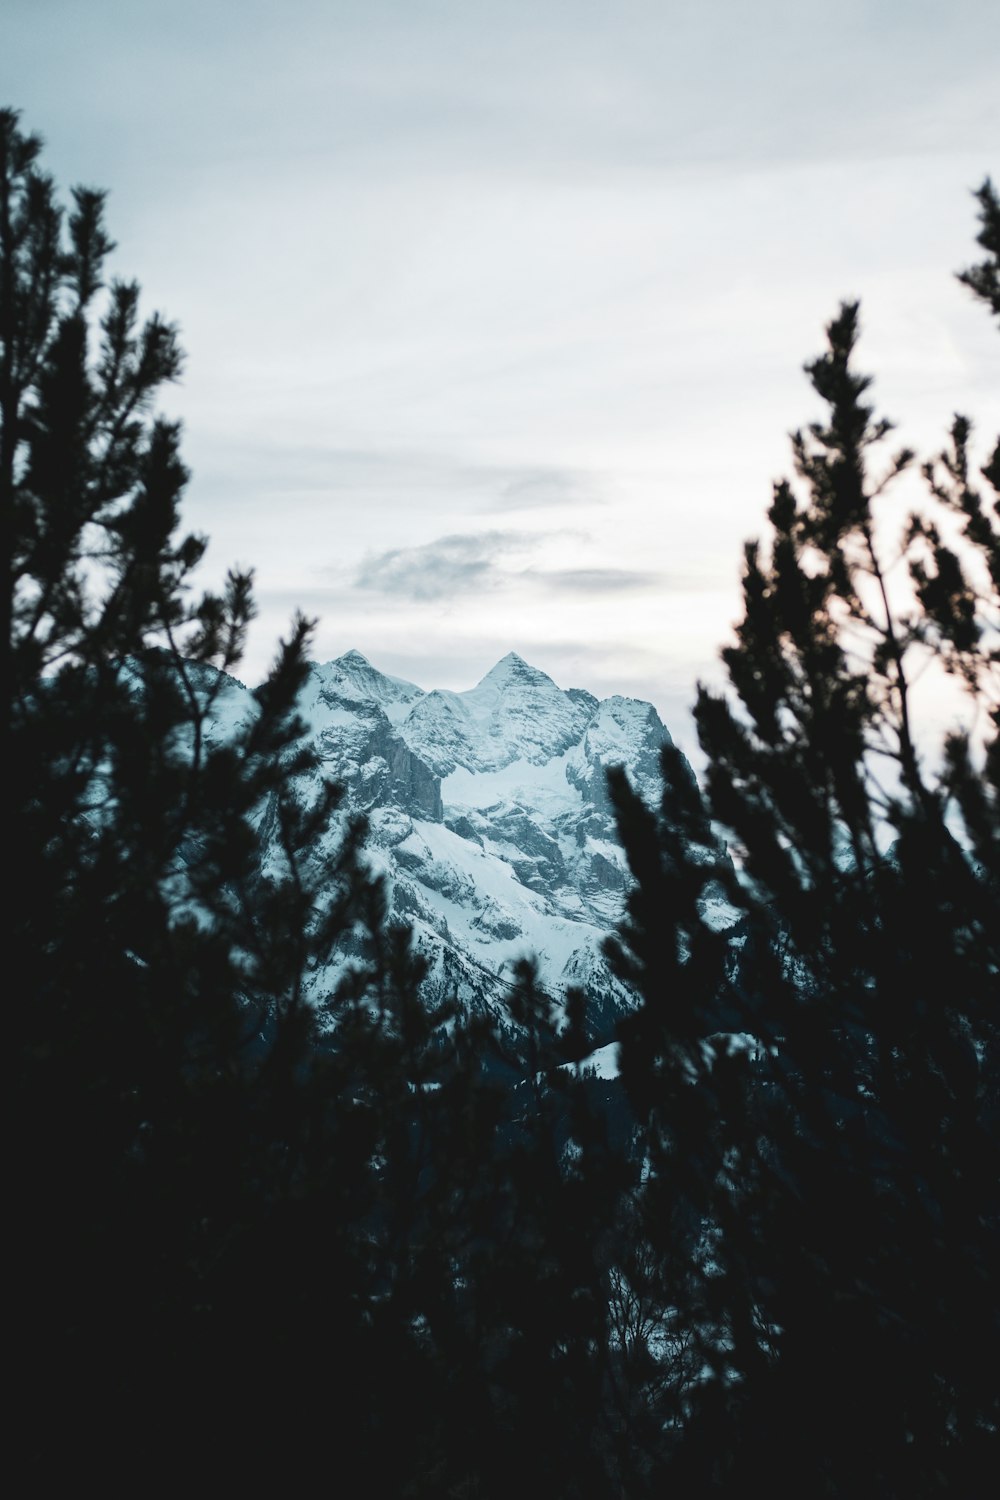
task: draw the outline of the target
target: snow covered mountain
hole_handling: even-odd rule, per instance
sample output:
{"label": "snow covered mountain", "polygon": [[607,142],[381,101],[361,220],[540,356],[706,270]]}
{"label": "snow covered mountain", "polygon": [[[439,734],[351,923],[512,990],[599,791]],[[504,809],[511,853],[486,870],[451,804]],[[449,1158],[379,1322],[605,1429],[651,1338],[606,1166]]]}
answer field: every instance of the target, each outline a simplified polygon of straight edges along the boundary
{"label": "snow covered mountain", "polygon": [[[567,690],[511,652],[475,686],[464,692],[429,690],[379,671],[359,652],[353,650],[329,663],[311,665],[299,706],[325,775],[345,786],[347,811],[364,813],[370,826],[366,857],[385,878],[391,914],[408,923],[429,966],[425,987],[429,1000],[455,995],[469,1009],[488,1008],[503,1022],[515,961],[534,955],[542,988],[558,1000],[570,984],[585,987],[591,999],[588,1028],[596,1045],[611,1037],[616,1016],[633,1001],[601,953],[603,940],[619,921],[629,877],[605,782],[608,766],[623,765],[638,793],[658,806],[662,791],[659,751],[671,738],[651,704],[619,696],[600,700],[579,688]],[[217,703],[217,734],[253,707],[253,695],[233,681]],[[310,995],[319,1004],[332,987],[330,971],[317,971],[311,978]]]}
{"label": "snow covered mountain", "polygon": [[[591,998],[590,1027],[594,1040],[606,1040],[630,996],[605,963],[601,943],[621,914],[628,876],[607,793],[606,769],[622,764],[639,793],[657,804],[661,795],[660,750],[670,735],[651,705],[621,696],[600,700],[581,689],[562,690],[544,673],[510,652],[469,691],[428,690],[380,672],[356,650],[311,669],[300,704],[326,773],[346,786],[349,810],[363,812],[370,822],[369,859],[385,875],[392,912],[412,925],[416,945],[429,961],[427,993],[437,999],[454,993],[466,1006],[504,1012],[515,960],[534,954],[544,990],[558,998],[571,983],[585,986]],[[317,975],[317,999],[325,978]]]}

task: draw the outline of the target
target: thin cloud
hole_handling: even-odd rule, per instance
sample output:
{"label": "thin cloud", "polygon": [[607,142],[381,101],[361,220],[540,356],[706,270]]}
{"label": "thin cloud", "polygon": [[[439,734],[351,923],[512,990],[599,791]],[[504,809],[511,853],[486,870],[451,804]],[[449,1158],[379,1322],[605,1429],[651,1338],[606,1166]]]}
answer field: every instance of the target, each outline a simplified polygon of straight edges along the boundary
{"label": "thin cloud", "polygon": [[539,468],[514,475],[502,486],[494,507],[499,510],[535,509],[576,505],[592,505],[598,502],[589,484],[582,477],[571,471],[551,468]]}
{"label": "thin cloud", "polygon": [[356,588],[404,597],[421,602],[433,601],[471,591],[496,588],[510,576],[496,564],[498,556],[534,546],[538,539],[513,531],[493,531],[474,535],[449,535],[418,547],[394,549],[366,558],[354,580]]}
{"label": "thin cloud", "polygon": [[472,591],[492,590],[514,584],[544,591],[553,590],[581,595],[621,593],[664,586],[664,575],[652,571],[610,567],[585,567],[557,569],[505,566],[501,559],[536,548],[551,535],[574,535],[569,533],[528,534],[511,530],[494,530],[482,534],[451,534],[417,547],[394,549],[366,558],[354,578],[354,587],[419,602],[433,601]]}
{"label": "thin cloud", "polygon": [[581,594],[619,592],[663,586],[665,576],[656,572],[614,568],[598,568],[594,567],[543,571],[527,570],[522,576],[547,587]]}

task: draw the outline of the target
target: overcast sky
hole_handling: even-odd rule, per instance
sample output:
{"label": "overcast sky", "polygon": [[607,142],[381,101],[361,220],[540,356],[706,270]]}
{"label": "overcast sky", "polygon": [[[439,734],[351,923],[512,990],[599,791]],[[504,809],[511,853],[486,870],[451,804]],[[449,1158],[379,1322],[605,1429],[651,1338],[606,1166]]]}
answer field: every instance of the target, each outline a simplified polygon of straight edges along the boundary
{"label": "overcast sky", "polygon": [[842,297],[862,298],[864,367],[876,375],[877,402],[923,452],[936,448],[956,408],[995,430],[999,346],[988,316],[950,274],[976,257],[974,187],[1000,172],[1000,7],[995,0],[489,0],[4,0],[0,14],[0,98],[47,140],[46,164],[60,182],[108,186],[115,273],[141,281],[147,305],[179,321],[188,358],[183,382],[162,403],[185,422],[189,527],[209,533],[212,578],[233,563],[255,566],[260,614],[244,676],[258,681],[294,608],[321,617],[313,654],[325,660],[351,648],[423,686],[468,687],[511,648],[568,686],[650,698],[687,750],[695,680],[717,680],[716,654],[737,612],[741,543],[761,530],[773,480],[789,470],[787,432],[820,414],[801,370]]}

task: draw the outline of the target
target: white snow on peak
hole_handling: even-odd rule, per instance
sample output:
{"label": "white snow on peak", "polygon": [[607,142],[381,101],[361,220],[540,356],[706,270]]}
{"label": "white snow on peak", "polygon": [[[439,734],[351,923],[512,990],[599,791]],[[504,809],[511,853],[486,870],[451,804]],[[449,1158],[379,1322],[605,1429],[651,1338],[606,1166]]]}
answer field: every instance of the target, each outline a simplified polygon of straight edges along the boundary
{"label": "white snow on peak", "polygon": [[511,652],[493,667],[474,688],[460,693],[440,689],[415,702],[400,730],[409,747],[440,775],[447,775],[457,767],[476,772],[500,770],[519,758],[538,765],[563,752],[580,737],[592,713],[591,706],[561,690],[547,675]]}
{"label": "white snow on peak", "polygon": [[[355,705],[372,705],[381,710],[391,722],[397,723],[405,717],[414,703],[424,696],[424,690],[411,682],[382,672],[372,665],[360,651],[352,650],[323,665],[311,664],[310,679],[303,693],[303,706],[308,714],[310,699],[319,711],[319,718],[325,721],[326,715],[319,706],[325,704],[328,712],[338,701]],[[317,722],[317,714],[310,714],[313,724]]]}
{"label": "white snow on peak", "polygon": [[638,751],[647,744],[652,733],[658,743],[671,743],[671,737],[651,704],[640,700],[615,695],[599,702],[587,727],[587,740],[594,754],[602,759],[612,755],[624,745]]}
{"label": "white snow on peak", "polygon": [[538,679],[555,686],[551,679],[543,672],[527,663],[518,653],[511,651],[498,661],[483,677],[477,687],[481,688],[488,682],[500,687],[511,680]]}
{"label": "white snow on peak", "polygon": [[[381,672],[354,649],[325,664],[311,664],[297,703],[319,763],[303,773],[307,800],[314,776],[335,779],[344,787],[344,815],[362,811],[370,824],[365,856],[373,872],[384,876],[391,915],[411,926],[415,946],[429,963],[424,992],[430,1001],[456,997],[468,1007],[494,1009],[503,1020],[514,961],[534,954],[542,987],[558,999],[568,984],[582,985],[592,997],[588,1023],[595,1045],[611,1035],[616,1017],[635,1000],[609,965],[602,940],[619,923],[632,878],[618,835],[606,774],[611,765],[623,766],[639,795],[658,808],[664,797],[659,755],[669,736],[652,705],[623,696],[600,700],[580,688],[567,691],[512,651],[468,691],[433,690]],[[212,695],[211,738],[224,739],[258,709],[255,697],[234,679],[218,679],[206,668],[204,690]],[[739,920],[720,882],[706,892],[703,916],[720,932]],[[348,954],[338,952],[309,979],[309,995],[322,1007]],[[616,1053],[612,1047],[597,1051],[587,1063],[602,1077],[614,1076]],[[273,840],[263,868],[282,867],[285,852]],[[339,824],[323,837],[335,847]]]}

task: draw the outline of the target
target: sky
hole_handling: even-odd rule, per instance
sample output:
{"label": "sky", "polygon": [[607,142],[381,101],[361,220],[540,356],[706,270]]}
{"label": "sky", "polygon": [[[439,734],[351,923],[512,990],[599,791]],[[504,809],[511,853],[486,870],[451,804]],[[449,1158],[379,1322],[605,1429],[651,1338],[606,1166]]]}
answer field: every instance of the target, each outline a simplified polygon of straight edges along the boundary
{"label": "sky", "polygon": [[161,410],[184,421],[184,456],[192,471],[184,523],[212,539],[203,582],[217,585],[230,565],[254,567],[259,610],[242,676],[260,681],[296,608],[319,620],[311,654],[325,661],[356,647],[379,667],[428,687],[468,688],[511,649],[567,686],[649,699],[690,754],[695,682],[720,683],[719,651],[737,618],[743,541],[763,533],[773,481],[790,472],[788,433],[822,414],[803,374],[842,298],[862,299],[861,367],[875,375],[877,407],[921,453],[935,452],[956,409],[996,436],[999,347],[988,316],[952,274],[977,258],[975,186],[1000,174],[1000,4],[981,0],[513,0],[6,0],[0,12],[0,94],[46,142],[44,163],[59,183],[108,187],[113,274],[141,282],[145,306],[178,321],[187,358],[182,383],[165,391]]}

